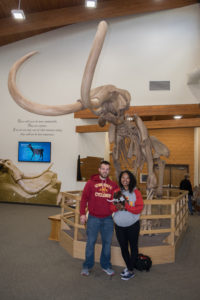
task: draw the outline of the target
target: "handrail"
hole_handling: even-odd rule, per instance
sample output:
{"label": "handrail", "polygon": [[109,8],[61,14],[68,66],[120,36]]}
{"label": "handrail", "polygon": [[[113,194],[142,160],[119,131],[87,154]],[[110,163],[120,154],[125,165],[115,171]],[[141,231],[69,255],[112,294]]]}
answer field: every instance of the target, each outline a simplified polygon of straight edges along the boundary
{"label": "handrail", "polygon": [[[175,190],[178,195],[175,197],[171,197],[160,199],[144,200],[144,205],[158,206],[162,207],[167,206],[171,206],[170,213],[161,214],[141,215],[140,218],[142,220],[152,220],[152,222],[157,219],[171,219],[169,228],[150,228],[140,231],[141,236],[142,235],[146,234],[150,235],[157,234],[169,233],[168,240],[169,244],[174,245],[180,237],[187,224],[188,217],[187,200],[187,196],[188,192],[186,191]],[[62,192],[62,211],[61,215],[62,220],[74,228],[74,240],[78,240],[78,229],[85,229],[85,225],[81,225],[79,220],[80,216],[80,210],[79,212],[81,196],[81,191],[72,191],[70,192]],[[74,209],[70,206],[72,203],[72,199],[73,201]],[[75,214],[72,217],[72,212]],[[71,217],[75,220],[70,220]],[[171,194],[173,191],[170,191]],[[67,214],[66,211],[69,211]]]}

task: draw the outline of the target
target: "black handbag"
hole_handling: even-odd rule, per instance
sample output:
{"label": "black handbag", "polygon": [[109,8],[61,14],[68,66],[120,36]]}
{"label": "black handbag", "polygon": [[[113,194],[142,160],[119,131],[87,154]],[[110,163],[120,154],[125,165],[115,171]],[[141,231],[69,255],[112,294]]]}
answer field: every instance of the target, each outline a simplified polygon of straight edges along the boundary
{"label": "black handbag", "polygon": [[135,266],[136,269],[140,271],[146,270],[148,272],[150,269],[152,265],[152,261],[150,257],[146,255],[140,253],[139,255],[138,253],[138,256]]}

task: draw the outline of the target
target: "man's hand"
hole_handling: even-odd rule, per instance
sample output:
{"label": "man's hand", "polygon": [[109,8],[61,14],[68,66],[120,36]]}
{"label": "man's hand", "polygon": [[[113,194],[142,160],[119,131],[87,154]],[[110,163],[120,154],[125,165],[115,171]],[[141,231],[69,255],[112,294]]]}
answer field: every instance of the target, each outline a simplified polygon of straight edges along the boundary
{"label": "man's hand", "polygon": [[80,218],[80,222],[83,226],[86,222],[86,215],[81,215]]}

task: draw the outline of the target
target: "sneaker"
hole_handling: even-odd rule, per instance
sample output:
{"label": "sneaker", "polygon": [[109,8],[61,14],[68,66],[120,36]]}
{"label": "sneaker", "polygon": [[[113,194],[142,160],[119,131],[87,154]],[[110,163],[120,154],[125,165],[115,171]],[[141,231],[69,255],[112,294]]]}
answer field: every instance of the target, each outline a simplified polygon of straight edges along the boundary
{"label": "sneaker", "polygon": [[128,268],[126,268],[119,274],[122,276],[127,275],[128,271]]}
{"label": "sneaker", "polygon": [[81,272],[81,275],[85,276],[89,276],[89,272],[88,268],[83,268]]}
{"label": "sneaker", "polygon": [[108,268],[106,269],[102,269],[107,275],[112,276],[115,274],[114,270],[110,269],[112,268]]}
{"label": "sneaker", "polygon": [[122,280],[128,280],[134,277],[135,276],[134,272],[132,272],[128,271],[127,274],[121,277]]}

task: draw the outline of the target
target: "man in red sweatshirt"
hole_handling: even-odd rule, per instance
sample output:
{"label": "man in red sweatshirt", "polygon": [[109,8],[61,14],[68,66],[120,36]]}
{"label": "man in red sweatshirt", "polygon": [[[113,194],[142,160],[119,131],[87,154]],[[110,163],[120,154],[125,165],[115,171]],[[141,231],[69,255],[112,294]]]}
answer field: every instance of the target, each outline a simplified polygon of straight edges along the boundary
{"label": "man in red sweatshirt", "polygon": [[86,254],[86,258],[83,264],[83,268],[80,274],[87,276],[89,275],[89,271],[94,265],[94,249],[98,234],[100,231],[102,242],[102,248],[100,260],[100,264],[103,270],[109,275],[114,275],[111,264],[110,260],[111,256],[111,244],[113,232],[113,225],[112,212],[110,209],[110,204],[107,200],[111,200],[113,195],[114,190],[118,188],[117,184],[108,178],[110,170],[110,163],[106,161],[101,161],[99,169],[99,174],[93,175],[89,181],[87,182],[83,191],[82,197],[80,205],[80,220],[81,224],[86,224],[86,206],[89,212],[87,223],[87,235]]}

